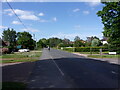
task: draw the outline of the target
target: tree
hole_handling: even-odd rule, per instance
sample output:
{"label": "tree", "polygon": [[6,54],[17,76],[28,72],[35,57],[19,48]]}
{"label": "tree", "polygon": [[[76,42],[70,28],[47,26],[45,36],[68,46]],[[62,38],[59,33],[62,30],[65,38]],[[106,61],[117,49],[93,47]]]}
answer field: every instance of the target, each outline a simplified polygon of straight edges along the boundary
{"label": "tree", "polygon": [[81,41],[79,36],[76,36],[74,40],[74,46],[77,47],[83,46],[83,43]]}
{"label": "tree", "polygon": [[93,39],[91,45],[92,47],[99,46],[99,44],[100,44],[98,39],[94,38],[96,39]]}
{"label": "tree", "polygon": [[12,49],[13,48],[16,46],[16,40],[17,34],[16,36],[16,31],[13,29],[8,28],[7,30],[4,30],[2,34],[4,35],[2,36],[4,41],[7,41],[11,44],[9,45]]}
{"label": "tree", "polygon": [[54,38],[50,38],[48,39],[50,47],[57,47],[62,41],[62,40],[56,37],[52,37]]}
{"label": "tree", "polygon": [[79,41],[80,39],[79,35],[78,37],[77,35],[74,40],[75,41]]}
{"label": "tree", "polygon": [[120,51],[120,47],[119,49],[120,45],[120,1],[118,2],[103,2],[104,5],[105,3],[105,5],[102,10],[97,12],[97,15],[102,18],[102,22],[104,25],[104,31],[103,32],[104,36],[108,38],[108,42],[110,47],[112,48],[110,49],[117,49],[117,51]]}
{"label": "tree", "polygon": [[40,39],[37,43],[38,48],[48,47],[47,46],[48,44],[46,39],[44,38],[42,39]]}
{"label": "tree", "polygon": [[63,39],[63,44],[69,44],[70,42],[70,40],[66,38]]}
{"label": "tree", "polygon": [[22,32],[18,32],[17,35],[18,36],[17,41],[18,44],[23,46],[23,48],[34,49],[35,45],[35,41],[32,39],[32,35],[28,32],[24,32],[26,31]]}

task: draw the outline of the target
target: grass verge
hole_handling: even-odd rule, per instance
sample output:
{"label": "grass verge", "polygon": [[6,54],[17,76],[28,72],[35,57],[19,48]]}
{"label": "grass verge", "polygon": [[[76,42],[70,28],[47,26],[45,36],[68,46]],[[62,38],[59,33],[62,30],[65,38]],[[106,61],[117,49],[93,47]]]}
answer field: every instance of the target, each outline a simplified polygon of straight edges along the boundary
{"label": "grass verge", "polygon": [[88,55],[88,57],[97,58],[120,58],[120,55],[101,55],[103,56],[97,55]]}
{"label": "grass verge", "polygon": [[29,52],[24,52],[20,53],[22,52],[17,52],[13,54],[5,54],[0,57],[1,58],[3,59],[1,61],[0,59],[0,63],[9,63],[22,62],[30,62],[37,61],[41,55],[42,52],[40,51],[33,51]]}

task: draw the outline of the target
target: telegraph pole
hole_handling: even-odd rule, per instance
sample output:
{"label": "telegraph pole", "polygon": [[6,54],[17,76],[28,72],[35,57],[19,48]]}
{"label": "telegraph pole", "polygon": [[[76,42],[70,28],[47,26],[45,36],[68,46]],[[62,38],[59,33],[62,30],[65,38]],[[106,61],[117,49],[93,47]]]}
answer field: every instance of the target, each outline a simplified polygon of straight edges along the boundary
{"label": "telegraph pole", "polygon": [[37,49],[37,39],[35,38],[35,34],[33,34],[34,40],[36,41],[35,45],[36,44],[34,48],[34,50]]}

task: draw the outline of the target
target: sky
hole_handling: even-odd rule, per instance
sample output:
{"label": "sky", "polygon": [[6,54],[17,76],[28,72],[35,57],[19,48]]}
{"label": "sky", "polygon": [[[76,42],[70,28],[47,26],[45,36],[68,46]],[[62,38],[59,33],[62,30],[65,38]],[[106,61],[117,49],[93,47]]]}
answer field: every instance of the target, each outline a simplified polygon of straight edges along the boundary
{"label": "sky", "polygon": [[0,24],[1,34],[3,30],[9,28],[7,27],[12,28],[18,32],[21,32],[26,31],[32,34],[33,35],[34,33],[37,41],[42,38],[46,38],[57,37],[63,39],[63,38],[67,38],[73,41],[75,37],[75,36],[79,36],[79,37],[84,40],[88,39],[86,37],[92,36],[96,36],[102,39],[103,24],[101,22],[101,18],[96,15],[97,11],[102,10],[103,4],[102,4],[99,2],[9,2],[15,12],[27,28],[24,27],[7,4],[8,3],[2,2],[2,24],[1,26]]}

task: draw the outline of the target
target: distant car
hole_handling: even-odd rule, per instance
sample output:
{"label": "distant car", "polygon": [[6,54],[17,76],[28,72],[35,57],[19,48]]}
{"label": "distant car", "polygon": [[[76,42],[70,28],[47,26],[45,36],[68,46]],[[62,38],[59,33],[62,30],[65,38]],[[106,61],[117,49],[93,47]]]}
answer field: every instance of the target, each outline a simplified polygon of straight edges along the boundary
{"label": "distant car", "polygon": [[20,49],[17,51],[22,52],[29,52],[31,50],[27,49]]}

